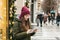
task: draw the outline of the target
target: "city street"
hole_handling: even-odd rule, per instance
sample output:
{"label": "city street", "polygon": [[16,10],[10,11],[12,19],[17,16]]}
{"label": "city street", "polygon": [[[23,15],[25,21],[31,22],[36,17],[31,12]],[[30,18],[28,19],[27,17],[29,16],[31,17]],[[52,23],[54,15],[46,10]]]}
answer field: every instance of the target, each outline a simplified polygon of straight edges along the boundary
{"label": "city street", "polygon": [[[60,0],[0,0],[0,40],[31,40],[29,39],[34,40],[60,40]],[[34,32],[36,31],[35,29],[37,29],[37,31],[35,34],[35,35],[32,34],[33,36],[32,35],[30,39],[30,33],[35,33]],[[42,23],[43,20],[45,22],[43,23]],[[50,23],[48,23],[49,20]],[[43,24],[45,23],[46,21],[46,24]],[[31,29],[32,27],[32,30],[29,29]],[[51,19],[51,23],[50,21]],[[29,27],[31,26],[31,28]],[[40,20],[37,20],[38,19]],[[31,25],[30,24],[31,22]]]}
{"label": "city street", "polygon": [[35,26],[33,26],[38,28],[38,29],[37,33],[33,36],[30,38],[33,40],[60,40],[60,25],[59,28],[56,24],[52,25],[50,22],[50,24],[48,23],[47,25],[43,24],[43,27],[39,27]]}

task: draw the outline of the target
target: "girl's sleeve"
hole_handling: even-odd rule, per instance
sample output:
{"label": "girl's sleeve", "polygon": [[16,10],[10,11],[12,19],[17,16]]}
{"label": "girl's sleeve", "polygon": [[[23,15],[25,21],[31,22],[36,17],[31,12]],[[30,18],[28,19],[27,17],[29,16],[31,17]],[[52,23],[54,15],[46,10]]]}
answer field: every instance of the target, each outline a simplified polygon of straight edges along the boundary
{"label": "girl's sleeve", "polygon": [[16,34],[16,38],[19,39],[23,39],[31,35],[29,34],[26,33],[26,32],[23,32]]}

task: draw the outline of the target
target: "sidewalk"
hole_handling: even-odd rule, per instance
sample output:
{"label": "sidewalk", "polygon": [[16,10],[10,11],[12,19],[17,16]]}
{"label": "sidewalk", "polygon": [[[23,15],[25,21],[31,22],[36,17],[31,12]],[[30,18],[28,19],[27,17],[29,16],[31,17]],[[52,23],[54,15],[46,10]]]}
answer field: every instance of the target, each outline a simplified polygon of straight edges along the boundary
{"label": "sidewalk", "polygon": [[47,25],[43,24],[43,27],[39,27],[41,26],[37,27],[35,24],[31,26],[34,28],[35,27],[39,28],[38,29],[37,33],[33,36],[32,35],[31,40],[60,40],[60,25],[58,28],[56,24],[52,25],[53,24],[49,24]]}

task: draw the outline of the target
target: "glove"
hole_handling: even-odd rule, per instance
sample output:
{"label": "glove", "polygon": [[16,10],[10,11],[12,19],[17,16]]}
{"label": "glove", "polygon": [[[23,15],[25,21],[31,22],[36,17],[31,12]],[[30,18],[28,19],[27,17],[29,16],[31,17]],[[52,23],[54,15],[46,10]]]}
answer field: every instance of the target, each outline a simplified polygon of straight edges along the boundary
{"label": "glove", "polygon": [[37,30],[38,29],[29,29],[27,32],[27,34],[35,33]]}
{"label": "glove", "polygon": [[30,30],[27,30],[27,34],[33,33],[32,32],[31,33],[32,29],[28,29]]}

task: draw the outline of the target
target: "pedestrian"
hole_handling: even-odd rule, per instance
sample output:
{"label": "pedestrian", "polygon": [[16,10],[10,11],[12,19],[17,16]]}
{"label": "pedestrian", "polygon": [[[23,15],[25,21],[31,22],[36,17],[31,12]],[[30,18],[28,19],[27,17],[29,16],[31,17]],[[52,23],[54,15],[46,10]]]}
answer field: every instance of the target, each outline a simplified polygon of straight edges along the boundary
{"label": "pedestrian", "polygon": [[51,15],[52,14],[48,13],[48,20],[49,24],[51,20]]}
{"label": "pedestrian", "polygon": [[43,15],[44,14],[39,14],[40,26],[42,27]]}
{"label": "pedestrian", "polygon": [[[43,18],[44,21],[44,25],[47,21],[48,16],[45,12],[44,16],[44,20]],[[46,23],[46,25],[47,25],[47,24]]]}
{"label": "pedestrian", "polygon": [[55,18],[55,12],[54,7],[53,7],[50,12],[52,17],[52,14]]}
{"label": "pedestrian", "polygon": [[55,18],[53,14],[51,16],[52,24],[52,26]]}
{"label": "pedestrian", "polygon": [[19,17],[20,24],[19,22],[19,24],[21,25],[16,27],[17,30],[15,31],[14,29],[14,35],[16,40],[31,40],[31,36],[34,35],[37,29],[33,30],[32,28],[31,30],[31,27],[29,19],[30,13],[29,9],[25,6],[23,7],[22,8],[21,13]]}
{"label": "pedestrian", "polygon": [[58,13],[57,16],[56,20],[57,24],[57,26],[59,26],[60,18],[60,13]]}

